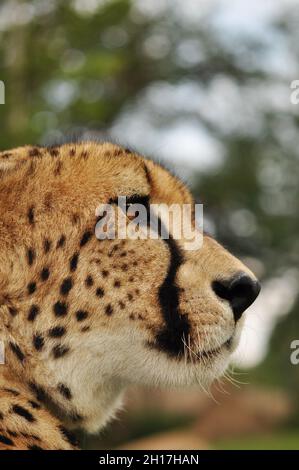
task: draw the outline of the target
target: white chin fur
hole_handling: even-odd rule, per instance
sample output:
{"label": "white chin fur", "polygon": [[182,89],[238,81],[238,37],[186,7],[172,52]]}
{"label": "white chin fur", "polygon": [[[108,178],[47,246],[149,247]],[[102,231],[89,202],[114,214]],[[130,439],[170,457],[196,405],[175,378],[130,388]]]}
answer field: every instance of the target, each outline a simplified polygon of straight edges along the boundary
{"label": "white chin fur", "polygon": [[195,358],[194,362],[185,363],[184,359],[178,360],[169,358],[160,352],[152,352],[139,364],[139,368],[129,369],[126,370],[126,377],[129,383],[137,383],[150,386],[165,387],[190,387],[198,386],[199,388],[210,386],[213,380],[223,375],[229,363],[230,351],[224,350],[210,359],[199,360]]}

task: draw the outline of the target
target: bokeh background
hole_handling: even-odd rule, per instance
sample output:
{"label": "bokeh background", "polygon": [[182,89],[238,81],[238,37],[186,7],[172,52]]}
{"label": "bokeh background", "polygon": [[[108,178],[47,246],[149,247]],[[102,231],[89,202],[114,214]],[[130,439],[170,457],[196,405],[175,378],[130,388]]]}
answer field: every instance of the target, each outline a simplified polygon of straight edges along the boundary
{"label": "bokeh background", "polygon": [[290,103],[291,82],[299,77],[299,6],[296,0],[273,1],[263,0],[93,0],[2,0],[0,4],[0,78],[6,85],[6,104],[0,106],[1,149],[32,143],[49,144],[71,135],[80,135],[85,138],[109,138],[164,161],[183,177],[204,205],[205,227],[252,268],[262,280],[263,288],[258,301],[248,312],[244,335],[229,376],[211,390],[213,397],[194,391],[131,390],[124,410],[99,438],[81,437],[85,448],[243,448],[299,448],[299,365],[291,365],[291,342],[299,337],[298,259],[299,255],[298,228],[299,176],[298,159],[299,137],[298,129],[299,105]]}

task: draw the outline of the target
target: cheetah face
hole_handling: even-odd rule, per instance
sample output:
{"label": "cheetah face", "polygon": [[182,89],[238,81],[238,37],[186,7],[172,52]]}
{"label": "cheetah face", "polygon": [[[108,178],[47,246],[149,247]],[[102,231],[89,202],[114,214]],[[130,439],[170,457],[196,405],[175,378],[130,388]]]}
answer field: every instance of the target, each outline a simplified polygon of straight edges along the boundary
{"label": "cheetah face", "polygon": [[[158,215],[151,206],[159,204],[195,207],[193,199],[187,188],[166,170],[151,161],[111,144],[81,143],[52,148],[24,147],[4,154],[0,162],[1,182],[0,200],[2,219],[0,223],[1,243],[3,302],[8,302],[7,312],[19,312],[6,320],[24,352],[16,357],[21,362],[28,352],[28,357],[38,357],[38,364],[46,365],[46,371],[54,375],[56,384],[67,383],[77,398],[79,410],[96,397],[99,386],[105,381],[117,389],[131,383],[184,386],[197,384],[205,386],[226,369],[231,352],[235,349],[242,329],[243,313],[259,293],[259,284],[251,271],[209,236],[204,233],[202,245],[192,250],[186,248],[186,239],[174,237],[175,219],[169,225],[169,238],[161,237],[159,228],[155,237],[121,239],[116,232],[114,239],[97,239],[98,205],[110,203],[115,208],[118,197],[125,196],[129,202],[142,201],[158,220],[158,228],[165,226],[164,213]],[[79,387],[89,382],[90,397]],[[35,379],[42,385],[40,374]],[[131,219],[126,212],[125,220]]]}
{"label": "cheetah face", "polygon": [[[200,384],[205,387],[215,378],[223,373],[228,364],[230,355],[238,343],[243,323],[243,313],[259,294],[259,285],[252,272],[208,235],[203,235],[203,245],[195,250],[186,250],[185,239],[173,239],[170,228],[170,239],[137,239],[93,240],[86,253],[86,270],[84,284],[82,279],[81,298],[86,297],[86,285],[89,289],[91,298],[96,298],[97,304],[93,306],[94,313],[90,331],[86,337],[101,362],[101,373],[116,377],[124,383],[137,383],[181,386]],[[151,204],[194,204],[192,197],[184,185],[164,169],[150,161],[134,156],[128,160],[126,168],[122,170],[121,165],[115,167],[120,188],[115,187],[107,199],[114,204],[117,196],[127,196],[129,201],[141,200]],[[133,177],[127,178],[127,172],[130,165]]]}

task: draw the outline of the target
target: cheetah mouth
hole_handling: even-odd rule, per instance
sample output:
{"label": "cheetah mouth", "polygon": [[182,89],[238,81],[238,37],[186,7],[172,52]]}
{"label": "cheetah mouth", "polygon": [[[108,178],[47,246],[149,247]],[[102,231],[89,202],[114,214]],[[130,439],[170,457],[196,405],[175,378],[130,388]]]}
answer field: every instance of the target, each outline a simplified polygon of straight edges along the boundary
{"label": "cheetah mouth", "polygon": [[196,359],[200,361],[206,359],[210,359],[208,360],[214,359],[224,352],[225,351],[229,352],[232,345],[233,339],[233,334],[229,339],[225,341],[222,345],[216,348],[208,350],[203,350],[196,353]]}

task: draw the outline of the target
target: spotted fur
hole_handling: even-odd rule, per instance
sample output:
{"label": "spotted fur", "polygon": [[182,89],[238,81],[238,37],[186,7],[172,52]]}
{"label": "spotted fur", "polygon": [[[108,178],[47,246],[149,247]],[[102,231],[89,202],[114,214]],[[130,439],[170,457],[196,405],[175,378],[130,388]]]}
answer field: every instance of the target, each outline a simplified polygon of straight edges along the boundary
{"label": "spotted fur", "polygon": [[89,432],[97,432],[110,420],[121,404],[123,391],[131,383],[181,386],[207,383],[223,372],[239,336],[241,320],[236,327],[229,305],[215,295],[211,287],[215,279],[228,277],[242,270],[253,276],[247,268],[206,234],[202,248],[192,252],[185,250],[182,242],[171,237],[167,240],[98,240],[94,233],[97,220],[96,209],[101,203],[114,202],[120,194],[145,203],[194,204],[191,194],[181,182],[160,166],[134,153],[108,143],[98,144],[93,142],[49,147],[23,147],[0,154],[0,338],[5,344],[5,364],[0,366],[0,449],[75,449],[77,444],[70,430],[79,427]]}

